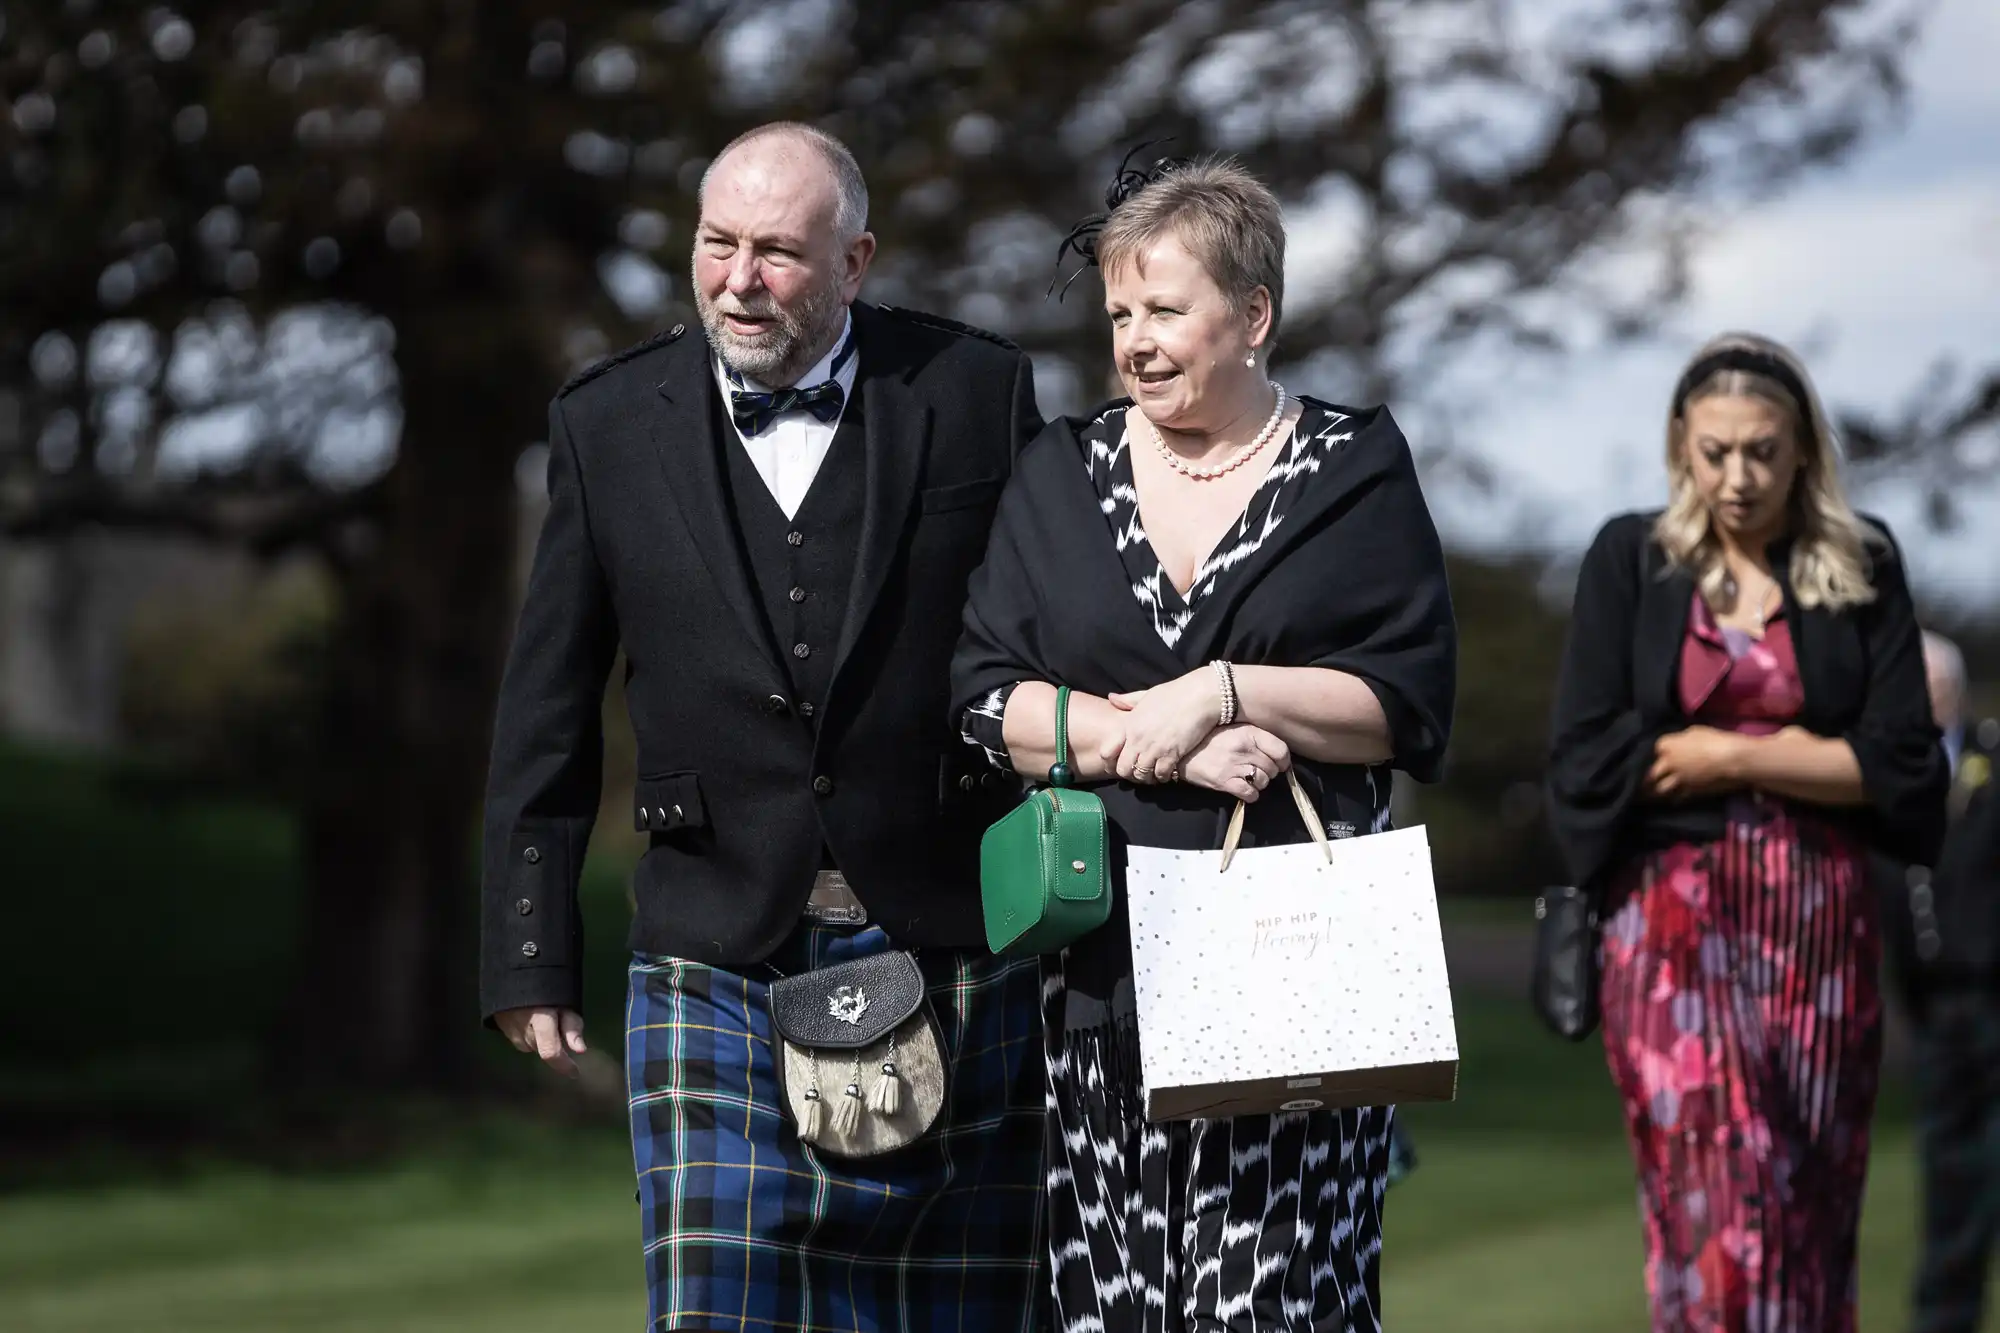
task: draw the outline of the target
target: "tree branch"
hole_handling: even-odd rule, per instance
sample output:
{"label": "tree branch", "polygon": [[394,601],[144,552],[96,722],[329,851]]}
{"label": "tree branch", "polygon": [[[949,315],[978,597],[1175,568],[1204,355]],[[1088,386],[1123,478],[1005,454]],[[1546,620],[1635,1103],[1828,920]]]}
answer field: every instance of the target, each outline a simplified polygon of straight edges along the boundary
{"label": "tree branch", "polygon": [[2000,452],[2000,370],[1992,370],[1962,386],[1950,363],[1940,361],[1907,396],[1901,410],[1880,416],[1848,411],[1840,414],[1839,431],[1848,456],[1864,482],[1904,475],[1924,487],[1930,525],[1939,529],[1953,528],[1959,520],[1959,494],[1966,486],[1990,481],[1994,472],[1988,451]]}

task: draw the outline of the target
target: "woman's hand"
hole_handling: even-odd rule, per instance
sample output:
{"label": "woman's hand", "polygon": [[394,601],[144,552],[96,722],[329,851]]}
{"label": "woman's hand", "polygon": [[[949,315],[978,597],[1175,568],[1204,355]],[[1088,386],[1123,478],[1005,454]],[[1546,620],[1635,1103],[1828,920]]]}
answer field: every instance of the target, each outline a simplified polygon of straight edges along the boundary
{"label": "woman's hand", "polygon": [[1186,783],[1224,793],[1250,803],[1256,801],[1260,793],[1292,765],[1289,747],[1277,735],[1250,724],[1240,723],[1214,731],[1191,751],[1182,767],[1180,777]]}
{"label": "woman's hand", "polygon": [[1108,696],[1109,702],[1126,714],[1122,737],[1101,747],[1100,755],[1107,764],[1114,764],[1119,778],[1141,784],[1176,780],[1182,763],[1218,727],[1221,705],[1221,683],[1213,670],[1204,666],[1155,688]]}
{"label": "woman's hand", "polygon": [[1661,737],[1655,744],[1654,758],[1644,785],[1644,795],[1656,800],[1675,801],[1722,793],[1743,787],[1740,775],[1745,747],[1755,741],[1739,734],[1700,725]]}

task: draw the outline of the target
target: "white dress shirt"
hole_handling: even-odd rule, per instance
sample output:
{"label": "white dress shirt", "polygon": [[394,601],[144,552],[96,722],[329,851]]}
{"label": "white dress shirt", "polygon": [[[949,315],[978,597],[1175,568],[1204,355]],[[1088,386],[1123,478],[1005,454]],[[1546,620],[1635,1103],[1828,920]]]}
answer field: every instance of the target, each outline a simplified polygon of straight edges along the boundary
{"label": "white dress shirt", "polygon": [[[845,317],[841,332],[828,353],[798,379],[796,387],[809,388],[833,377],[843,389],[842,413],[830,422],[822,422],[804,409],[783,413],[759,435],[745,436],[730,417],[731,426],[772,496],[788,519],[795,517],[831,447],[858,377],[859,349],[844,362],[837,374],[830,374],[833,361],[852,333],[851,313]],[[733,388],[726,370],[718,357],[714,368],[726,411]],[[774,388],[742,374],[742,388],[757,392],[771,392]]]}

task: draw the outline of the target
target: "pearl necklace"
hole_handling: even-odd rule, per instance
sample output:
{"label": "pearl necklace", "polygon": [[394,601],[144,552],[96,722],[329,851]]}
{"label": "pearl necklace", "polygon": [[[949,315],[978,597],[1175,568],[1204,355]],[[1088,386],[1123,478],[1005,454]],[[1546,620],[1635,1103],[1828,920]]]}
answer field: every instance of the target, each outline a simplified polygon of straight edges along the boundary
{"label": "pearl necklace", "polygon": [[1200,481],[1217,479],[1228,474],[1259,453],[1276,431],[1284,415],[1288,400],[1286,390],[1274,381],[1269,384],[1275,393],[1275,401],[1272,413],[1257,436],[1225,464],[1211,467],[1194,466],[1169,448],[1157,426],[1148,419],[1142,409],[1138,414],[1150,433],[1154,446],[1170,467],[1193,480]]}

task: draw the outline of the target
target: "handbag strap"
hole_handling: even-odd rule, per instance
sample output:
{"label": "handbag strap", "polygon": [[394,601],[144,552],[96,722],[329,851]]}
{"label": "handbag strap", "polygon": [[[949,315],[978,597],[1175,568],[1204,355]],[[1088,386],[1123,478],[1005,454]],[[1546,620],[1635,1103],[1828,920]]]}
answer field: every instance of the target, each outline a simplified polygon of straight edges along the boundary
{"label": "handbag strap", "polygon": [[1054,739],[1055,761],[1048,773],[1048,785],[1055,787],[1069,787],[1072,781],[1072,771],[1069,763],[1068,714],[1071,687],[1062,686],[1057,689]]}
{"label": "handbag strap", "polygon": [[[1323,825],[1309,797],[1298,780],[1295,769],[1287,768],[1285,775],[1293,801],[1314,841],[1320,846],[1329,864],[1333,861],[1331,847]],[[1222,850],[1222,872],[1227,871],[1239,844],[1248,804],[1239,798],[1232,814],[1226,833]]]}

